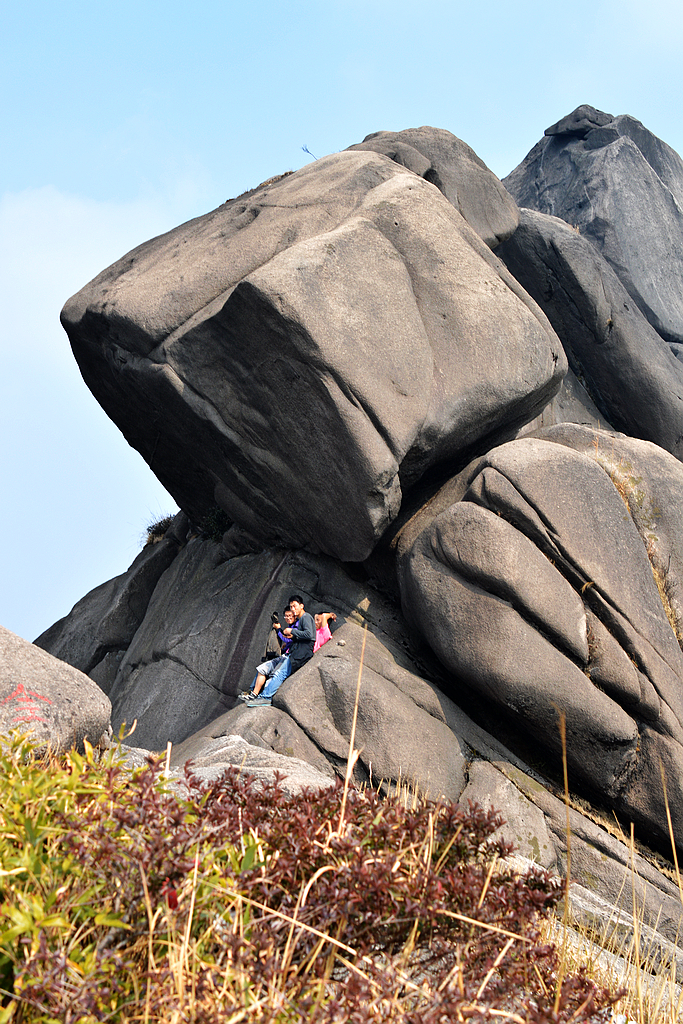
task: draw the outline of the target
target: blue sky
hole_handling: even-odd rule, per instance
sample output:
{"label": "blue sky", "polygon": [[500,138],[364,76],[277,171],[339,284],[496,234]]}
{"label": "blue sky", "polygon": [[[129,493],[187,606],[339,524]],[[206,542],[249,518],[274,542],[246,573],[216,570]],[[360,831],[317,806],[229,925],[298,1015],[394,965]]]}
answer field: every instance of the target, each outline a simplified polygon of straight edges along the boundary
{"label": "blue sky", "polygon": [[680,101],[683,72],[683,5],[665,0],[595,0],[564,5],[545,2],[486,3],[326,0],[290,4],[119,0],[114,4],[93,0],[0,0],[0,110],[3,156],[0,166],[0,624],[32,640],[93,587],[124,570],[139,551],[146,523],[176,506],[103,413],[82,382],[57,316],[64,301],[99,271],[144,240],[206,211],[273,175],[309,162],[303,145],[318,157],[358,142],[369,132],[430,124],[450,130],[469,144],[501,178],[522,159],[546,128],[581,103],[634,116],[683,153]]}

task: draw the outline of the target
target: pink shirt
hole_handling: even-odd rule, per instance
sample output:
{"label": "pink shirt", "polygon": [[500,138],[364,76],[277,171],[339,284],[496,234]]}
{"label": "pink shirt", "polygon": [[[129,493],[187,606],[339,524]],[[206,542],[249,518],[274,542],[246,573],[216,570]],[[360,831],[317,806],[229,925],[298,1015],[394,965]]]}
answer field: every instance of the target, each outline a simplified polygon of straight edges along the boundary
{"label": "pink shirt", "polygon": [[324,644],[332,638],[331,631],[326,623],[322,628],[316,631],[316,638],[314,646],[314,652],[316,651]]}

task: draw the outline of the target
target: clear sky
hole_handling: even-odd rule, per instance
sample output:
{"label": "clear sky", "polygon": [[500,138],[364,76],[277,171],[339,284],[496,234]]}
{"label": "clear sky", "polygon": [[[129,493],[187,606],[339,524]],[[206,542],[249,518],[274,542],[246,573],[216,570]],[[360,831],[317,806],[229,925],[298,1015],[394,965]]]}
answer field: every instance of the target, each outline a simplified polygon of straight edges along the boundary
{"label": "clear sky", "polygon": [[420,4],[403,0],[297,0],[293,3],[155,0],[0,0],[0,73],[2,160],[0,164],[0,624],[32,640],[89,590],[125,569],[138,552],[147,522],[175,509],[174,503],[92,398],[80,377],[58,318],[62,303],[99,271],[147,238],[209,210],[267,178],[310,161],[304,145],[317,157],[346,148],[373,131],[431,125],[448,129],[468,143],[500,178],[514,168],[550,125],[582,103],[633,116],[682,153],[683,4],[678,0],[580,0],[574,3],[435,0]]}

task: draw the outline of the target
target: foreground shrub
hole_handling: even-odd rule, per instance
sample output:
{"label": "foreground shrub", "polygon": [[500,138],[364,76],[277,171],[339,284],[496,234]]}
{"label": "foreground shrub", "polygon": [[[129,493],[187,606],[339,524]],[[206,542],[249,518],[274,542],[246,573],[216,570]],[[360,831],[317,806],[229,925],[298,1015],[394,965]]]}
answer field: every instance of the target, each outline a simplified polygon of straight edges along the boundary
{"label": "foreground shrub", "polygon": [[501,821],[494,812],[424,801],[407,810],[398,799],[381,800],[374,792],[351,792],[342,813],[341,788],[289,798],[276,782],[262,787],[233,769],[207,788],[188,775],[186,798],[171,789],[154,762],[132,776],[119,765],[73,754],[47,767],[32,760],[26,746],[0,756],[4,782],[1,819],[0,975],[5,997],[0,1022],[188,1021],[209,1024],[244,1021],[397,1022],[428,1024],[451,1020],[586,1021],[609,1005],[609,999],[580,974],[558,980],[554,947],[539,944],[537,926],[559,897],[558,883],[539,870],[520,876],[500,862],[510,848],[492,835]]}

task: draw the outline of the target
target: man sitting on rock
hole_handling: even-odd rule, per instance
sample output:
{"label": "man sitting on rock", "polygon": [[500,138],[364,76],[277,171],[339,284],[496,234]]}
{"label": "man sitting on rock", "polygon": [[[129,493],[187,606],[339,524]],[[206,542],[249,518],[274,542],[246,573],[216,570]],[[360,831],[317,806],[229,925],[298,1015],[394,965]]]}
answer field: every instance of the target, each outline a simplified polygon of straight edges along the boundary
{"label": "man sitting on rock", "polygon": [[305,664],[313,655],[316,636],[316,630],[313,616],[306,612],[300,595],[292,595],[288,604],[296,620],[296,625],[288,626],[282,631],[286,638],[291,638],[292,643],[288,654],[272,660],[257,667],[257,675],[252,687],[253,693],[244,701],[247,707],[271,705],[273,696],[287,677]]}

